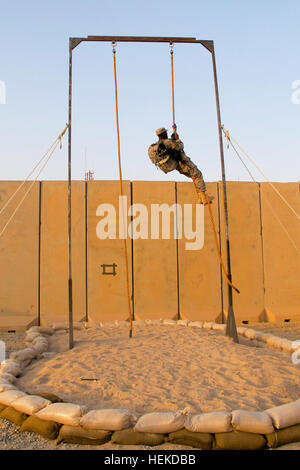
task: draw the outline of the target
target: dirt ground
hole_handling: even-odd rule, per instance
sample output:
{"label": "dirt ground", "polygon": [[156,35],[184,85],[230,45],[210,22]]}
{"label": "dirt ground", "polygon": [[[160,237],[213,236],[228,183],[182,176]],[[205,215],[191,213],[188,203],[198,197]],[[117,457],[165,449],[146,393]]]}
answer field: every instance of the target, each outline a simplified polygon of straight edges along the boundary
{"label": "dirt ground", "polygon": [[[136,347],[142,347],[142,341],[140,344],[138,337],[143,337],[144,353],[150,355],[145,343],[149,342],[149,348],[156,335],[162,343],[162,354],[174,360],[164,362],[164,368],[171,368],[168,372],[170,381],[174,380],[174,367],[179,358],[170,353],[174,348],[174,344],[181,344],[185,349],[185,354],[189,354],[189,348],[196,348],[191,339],[203,342],[197,353],[196,358],[202,365],[201,377],[206,385],[199,395],[191,394],[185,402],[180,403],[182,406],[191,404],[192,412],[205,411],[211,411],[216,405],[220,407],[222,402],[226,405],[226,397],[228,394],[228,389],[220,396],[219,392],[214,398],[212,391],[211,385],[224,387],[228,387],[226,376],[226,370],[216,369],[217,376],[219,375],[219,383],[214,378],[211,383],[208,380],[208,376],[204,376],[206,367],[213,367],[214,361],[209,364],[203,362],[201,355],[201,351],[205,351],[206,355],[210,356],[211,361],[215,350],[219,352],[216,357],[217,362],[220,361],[219,353],[223,358],[226,364],[226,353],[232,358],[232,353],[231,348],[234,346],[228,338],[221,338],[222,334],[218,332],[201,330],[193,331],[186,327],[172,326],[166,326],[156,327],[161,329],[161,335],[155,329],[149,330],[149,326],[141,325],[135,330],[136,340]],[[272,374],[269,378],[270,383],[264,383],[263,387],[256,389],[249,389],[248,397],[244,395],[248,386],[245,364],[244,358],[239,360],[235,359],[237,380],[233,385],[235,393],[240,387],[241,391],[241,397],[244,397],[246,405],[243,409],[255,409],[255,405],[262,409],[266,408],[269,402],[272,402],[272,395],[270,395],[270,386],[274,385],[274,394],[278,390],[277,397],[274,402],[274,406],[299,398],[297,385],[299,384],[300,370],[298,365],[294,368],[295,387],[288,386],[284,387],[284,383],[278,383],[279,378],[285,379],[287,384],[292,377],[292,367],[290,359],[286,353],[267,348],[249,347],[254,345],[243,338],[240,345],[238,355],[246,355],[247,361],[250,361],[249,370],[250,376],[253,375],[251,361],[253,356],[254,360],[259,360],[258,365],[261,370],[257,368],[256,373],[259,378],[255,383],[259,385],[262,377],[265,381],[270,367],[270,362],[275,361],[272,367],[274,366],[273,372],[275,375],[277,364],[282,373],[272,379]],[[35,434],[29,433],[20,433],[18,427],[5,420],[0,420],[0,450],[86,450],[102,449],[105,450],[141,450],[154,449],[147,446],[124,446],[108,443],[101,446],[83,446],[64,444],[56,445],[55,442],[47,440]],[[53,384],[58,380],[56,376],[51,378],[51,373],[49,376],[49,370],[60,361],[59,356],[68,353],[67,348],[67,334],[60,334],[53,337],[50,344],[50,350],[58,352],[55,357],[47,360],[35,361],[24,371],[24,373],[18,381],[17,386],[29,393],[35,393],[35,386],[41,386],[39,379],[44,378],[48,367],[48,372],[49,382],[44,383],[45,392],[50,390],[47,386],[51,386],[51,392],[56,393],[66,400],[71,397],[62,394],[63,389],[53,389]],[[281,337],[293,340],[300,339],[300,322],[289,323],[259,323],[246,326],[262,331],[267,331]],[[24,333],[4,333],[0,332],[0,340],[4,341],[6,345],[7,358],[11,352],[24,347]],[[154,411],[156,401],[154,396],[149,394],[149,400],[147,400],[147,393],[143,401],[139,401],[139,396],[142,390],[137,389],[136,404],[133,410],[138,415],[144,412]],[[101,333],[105,336],[107,348],[111,342],[118,338],[118,344],[122,344],[122,327],[117,329],[100,329]],[[76,332],[75,337],[75,351],[77,340],[78,351],[82,348],[80,354],[86,349],[87,333],[89,333],[85,330]],[[191,447],[166,443],[155,447],[155,450],[192,450]],[[180,395],[181,387],[184,388],[187,377],[183,375],[177,384],[177,390],[174,386],[175,395]],[[168,399],[163,406],[155,409],[162,410],[172,409],[173,396],[167,395]],[[243,408],[243,401],[238,402],[238,396],[236,393],[235,397],[228,401],[228,407],[235,405]],[[278,448],[281,450],[295,449],[300,450],[300,443],[294,443]],[[99,372],[94,370],[96,362],[90,361],[90,367],[84,370],[87,375],[93,371],[100,378]],[[108,401],[112,399],[112,403],[116,408],[118,394],[110,393],[110,397],[105,397]],[[131,361],[136,368],[132,354],[132,351],[126,346],[123,353],[127,362],[126,353],[131,357]],[[203,396],[205,390],[204,395],[206,402],[202,400],[200,409],[195,409],[195,404],[196,400]],[[156,380],[157,392],[159,395],[160,389],[166,378],[162,372],[162,383]],[[96,351],[97,344],[98,337],[89,334],[89,339],[94,345]],[[183,356],[177,370],[183,370],[186,359]],[[94,406],[100,407],[93,397],[90,402],[90,409]],[[57,373],[65,375],[64,371],[54,367],[53,371],[57,370]],[[104,379],[112,381],[116,378],[113,376],[105,376]],[[216,341],[216,344],[210,349],[208,348],[209,342]],[[123,387],[129,385],[118,380],[119,388],[123,383]],[[200,371],[190,370],[191,374],[197,375]],[[265,390],[268,397],[266,403],[263,397]],[[87,364],[87,357],[82,358],[82,363]],[[140,385],[144,380],[143,373],[140,377]],[[120,371],[124,365],[121,361],[119,365]],[[141,361],[141,358],[137,354],[136,361]],[[103,351],[98,352],[104,360]],[[148,339],[145,332],[145,328],[148,328]],[[109,362],[107,366],[108,371],[112,366]],[[77,374],[82,375],[83,371],[79,369]],[[128,394],[131,395],[133,389],[128,389]],[[223,351],[219,349],[221,344],[223,344]],[[255,354],[263,355],[257,359]],[[264,368],[265,370],[265,376],[261,375]],[[73,381],[71,374],[68,380]],[[188,346],[187,346],[189,335],[191,334]],[[112,350],[113,354],[118,354],[117,352]],[[87,391],[87,395],[94,395]],[[103,341],[103,337],[101,337],[99,342]],[[115,348],[117,343],[112,343]],[[192,363],[192,369],[196,365]],[[79,387],[79,393],[83,392]],[[138,379],[134,381],[138,384]],[[289,389],[291,394],[289,397]],[[146,406],[150,406],[149,410]],[[132,378],[130,375],[130,382]]]}

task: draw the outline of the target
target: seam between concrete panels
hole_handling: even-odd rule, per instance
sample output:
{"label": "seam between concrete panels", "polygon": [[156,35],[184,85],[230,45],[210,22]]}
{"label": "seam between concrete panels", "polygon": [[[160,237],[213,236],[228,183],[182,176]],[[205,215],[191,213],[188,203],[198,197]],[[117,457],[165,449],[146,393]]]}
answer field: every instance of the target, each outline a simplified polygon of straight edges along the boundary
{"label": "seam between concrete panels", "polygon": [[264,252],[263,225],[262,206],[261,190],[261,186],[260,183],[256,183],[258,184],[259,196],[259,203],[260,223],[260,234],[261,246],[262,266],[262,274],[263,292],[264,304],[264,308],[266,307],[265,296],[265,267],[264,256]]}
{"label": "seam between concrete panels", "polygon": [[37,288],[38,286],[37,299],[38,304],[37,307],[37,321],[38,325],[40,325],[41,319],[41,313],[40,309],[41,305],[41,287],[40,283],[41,277],[41,210],[42,188],[42,181],[39,181],[39,187],[38,208],[38,277]]}
{"label": "seam between concrete panels", "polygon": [[176,232],[177,230],[176,237],[176,260],[177,280],[177,319],[180,319],[180,280],[179,275],[180,277],[179,262],[179,253],[178,232],[178,220],[177,205],[178,201],[177,182],[175,182],[175,186],[174,187],[175,191],[176,217]]}
{"label": "seam between concrete panels", "polygon": [[[134,250],[133,229],[133,224],[132,226],[133,219],[133,215],[130,216],[131,228],[131,235],[130,239],[131,247],[131,296],[132,316],[133,321],[135,318],[135,304],[134,299],[135,301],[134,291],[135,293],[134,284]],[[134,182],[130,181],[130,206],[134,205],[133,204],[133,183]]]}
{"label": "seam between concrete panels", "polygon": [[[217,196],[218,216],[218,235],[220,251],[221,256],[223,256],[222,252],[221,227],[221,222],[220,195],[219,182],[216,183],[217,187]],[[223,276],[221,264],[219,264],[220,276],[220,293],[221,307],[222,323],[226,322],[225,321],[224,308],[224,299],[223,280]]]}
{"label": "seam between concrete panels", "polygon": [[85,309],[85,313],[86,321],[88,321],[88,271],[87,266],[88,262],[87,249],[88,251],[87,238],[87,202],[88,188],[88,184],[86,180],[85,183],[85,195],[84,193],[85,201],[85,251]]}

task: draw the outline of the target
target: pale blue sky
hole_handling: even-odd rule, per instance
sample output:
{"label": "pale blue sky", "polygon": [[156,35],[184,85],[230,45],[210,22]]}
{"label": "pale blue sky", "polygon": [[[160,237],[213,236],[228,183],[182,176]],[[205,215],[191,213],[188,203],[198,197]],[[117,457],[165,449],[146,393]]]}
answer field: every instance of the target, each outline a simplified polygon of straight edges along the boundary
{"label": "pale blue sky", "polygon": [[[292,83],[300,78],[300,37],[299,30],[300,0],[254,0],[168,1],[100,0],[4,1],[0,2],[0,79],[6,83],[6,104],[0,104],[0,127],[1,179],[23,179],[67,122],[68,62],[68,37],[73,36],[101,35],[186,36],[214,40],[218,73],[222,120],[224,124],[256,160],[272,181],[299,181],[300,128],[299,121],[300,105],[292,104]],[[163,126],[172,128],[169,48],[167,44],[158,45],[121,43],[117,47],[122,158],[124,179],[187,180],[177,173],[165,175],[157,171],[147,156],[147,148],[155,139],[154,129]],[[109,43],[83,43],[74,52],[73,179],[83,179],[85,170],[92,168],[97,179],[118,179],[114,101],[112,51]],[[207,182],[221,179],[211,59],[208,51],[197,45],[176,45],[174,55],[175,67],[176,119],[180,136],[184,142],[186,152],[201,169]],[[67,139],[62,150],[57,151],[40,179],[65,179],[67,175]],[[248,175],[234,155],[225,148],[227,180],[249,180]]]}

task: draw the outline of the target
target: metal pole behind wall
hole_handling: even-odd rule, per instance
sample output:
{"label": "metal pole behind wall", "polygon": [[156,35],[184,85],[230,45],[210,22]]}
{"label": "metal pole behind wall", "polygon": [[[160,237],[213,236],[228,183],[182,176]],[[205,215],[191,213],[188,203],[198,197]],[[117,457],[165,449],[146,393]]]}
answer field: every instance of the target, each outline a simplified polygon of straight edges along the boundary
{"label": "metal pole behind wall", "polygon": [[68,282],[68,289],[69,311],[69,348],[72,349],[73,347],[73,305],[72,284],[72,280],[71,239],[71,127],[72,105],[72,50],[71,41],[69,41],[69,94],[68,107],[69,105],[68,114],[68,125],[69,123],[68,132],[68,259],[69,263]]}
{"label": "metal pole behind wall", "polygon": [[[228,210],[227,197],[226,180],[225,173],[224,154],[222,137],[221,118],[219,97],[217,75],[215,56],[214,48],[212,54],[213,71],[214,79],[215,92],[217,113],[219,140],[221,163],[224,207],[225,223],[226,248],[227,256],[227,273],[229,281],[232,282],[230,249],[229,236]],[[238,338],[236,326],[235,317],[233,309],[233,299],[232,286],[228,283],[228,313],[227,320],[226,335],[232,338],[235,342],[239,343]]]}

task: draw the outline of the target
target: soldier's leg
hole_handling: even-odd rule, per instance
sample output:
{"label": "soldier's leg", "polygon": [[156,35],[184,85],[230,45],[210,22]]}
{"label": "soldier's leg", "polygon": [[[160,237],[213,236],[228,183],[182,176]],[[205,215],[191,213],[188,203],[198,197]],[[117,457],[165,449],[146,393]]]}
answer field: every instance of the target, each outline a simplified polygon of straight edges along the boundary
{"label": "soldier's leg", "polygon": [[192,161],[187,157],[185,157],[187,158],[183,161],[178,162],[177,170],[182,174],[192,179],[198,192],[205,192],[206,190],[206,186],[203,177],[202,173]]}

